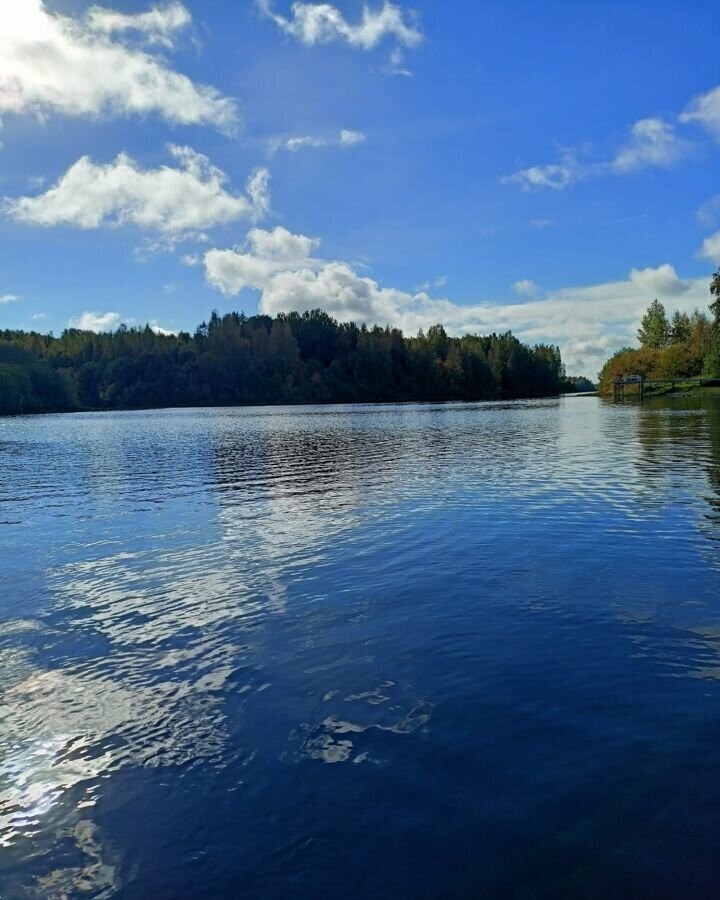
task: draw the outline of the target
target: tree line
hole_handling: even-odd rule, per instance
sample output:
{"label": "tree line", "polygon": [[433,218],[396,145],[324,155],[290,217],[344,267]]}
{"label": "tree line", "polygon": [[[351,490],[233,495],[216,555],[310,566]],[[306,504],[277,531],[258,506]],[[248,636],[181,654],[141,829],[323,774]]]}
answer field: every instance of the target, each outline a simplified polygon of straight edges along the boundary
{"label": "tree line", "polygon": [[710,315],[698,310],[690,314],[676,311],[669,317],[662,301],[654,300],[646,311],[637,334],[639,348],[625,347],[616,352],[605,364],[599,376],[600,390],[609,393],[614,379],[631,374],[640,374],[649,379],[677,379],[699,377],[720,378],[720,269],[713,275],[710,285],[711,302],[709,306]]}
{"label": "tree line", "polygon": [[312,312],[250,317],[234,312],[221,316],[216,312],[193,333],[157,334],[148,326],[98,334],[71,328],[58,337],[34,332],[0,330],[0,412],[11,413],[89,409],[151,408],[172,406],[433,400],[467,400],[548,396],[579,388],[567,380],[558,347],[542,343],[529,348],[510,333],[450,337],[439,324],[406,338],[399,329],[340,323],[320,309]]}

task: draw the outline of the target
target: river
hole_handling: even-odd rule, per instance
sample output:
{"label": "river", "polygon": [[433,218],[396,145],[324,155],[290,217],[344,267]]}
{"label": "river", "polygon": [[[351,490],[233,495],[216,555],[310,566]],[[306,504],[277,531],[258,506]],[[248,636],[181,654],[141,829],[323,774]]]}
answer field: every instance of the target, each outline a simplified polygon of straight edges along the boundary
{"label": "river", "polygon": [[1,898],[256,898],[262,900],[533,898],[711,898],[720,884],[720,406],[711,400],[656,401],[641,407],[575,397],[532,402],[149,411],[0,419],[0,890]]}

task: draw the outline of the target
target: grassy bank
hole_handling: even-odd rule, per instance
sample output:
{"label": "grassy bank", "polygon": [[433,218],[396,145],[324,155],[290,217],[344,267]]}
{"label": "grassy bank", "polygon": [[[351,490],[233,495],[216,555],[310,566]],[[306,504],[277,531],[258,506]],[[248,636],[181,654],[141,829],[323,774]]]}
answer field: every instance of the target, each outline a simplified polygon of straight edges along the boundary
{"label": "grassy bank", "polygon": [[674,385],[662,385],[654,387],[650,386],[645,388],[645,398],[650,399],[661,397],[684,396],[715,396],[720,397],[720,384],[714,385],[702,385],[690,382],[675,382]]}

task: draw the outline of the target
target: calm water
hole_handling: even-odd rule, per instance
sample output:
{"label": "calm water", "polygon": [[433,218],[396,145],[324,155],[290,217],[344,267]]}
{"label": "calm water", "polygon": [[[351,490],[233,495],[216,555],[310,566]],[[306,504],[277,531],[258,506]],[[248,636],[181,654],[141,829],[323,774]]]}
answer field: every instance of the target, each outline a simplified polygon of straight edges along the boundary
{"label": "calm water", "polygon": [[715,898],[720,885],[720,405],[611,406],[598,399],[503,404],[196,410],[0,419],[0,893],[1,897],[254,898],[261,900],[403,898],[598,898]]}

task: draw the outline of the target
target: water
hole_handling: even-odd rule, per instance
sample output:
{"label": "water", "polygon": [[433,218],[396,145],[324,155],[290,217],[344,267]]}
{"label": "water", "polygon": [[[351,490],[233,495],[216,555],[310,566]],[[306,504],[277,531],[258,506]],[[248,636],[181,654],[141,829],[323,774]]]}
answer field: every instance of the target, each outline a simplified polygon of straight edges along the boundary
{"label": "water", "polygon": [[0,419],[0,897],[13,898],[358,898],[654,898],[716,898],[720,879],[720,407],[695,401],[619,407],[591,398],[512,403],[164,411]]}

